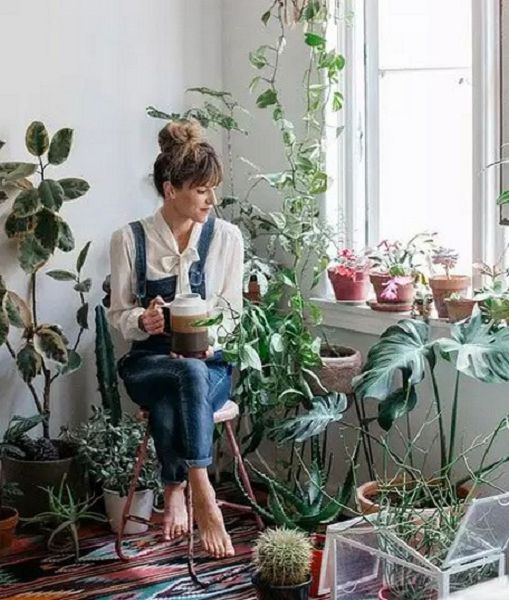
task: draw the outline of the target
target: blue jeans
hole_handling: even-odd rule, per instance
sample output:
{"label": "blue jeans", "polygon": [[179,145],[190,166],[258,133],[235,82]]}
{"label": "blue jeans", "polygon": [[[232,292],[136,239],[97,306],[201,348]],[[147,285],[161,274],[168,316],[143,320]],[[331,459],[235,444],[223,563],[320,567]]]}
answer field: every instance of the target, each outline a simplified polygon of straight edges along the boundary
{"label": "blue jeans", "polygon": [[121,359],[118,370],[131,399],[140,406],[149,410],[150,416],[149,424],[157,453],[161,466],[161,478],[164,485],[179,483],[186,479],[188,467],[208,467],[212,462],[212,452],[214,427],[213,414],[225,404],[229,397],[231,386],[231,368],[222,361],[218,352],[213,359],[201,360],[192,358],[174,359],[167,355],[145,350],[134,350]]}

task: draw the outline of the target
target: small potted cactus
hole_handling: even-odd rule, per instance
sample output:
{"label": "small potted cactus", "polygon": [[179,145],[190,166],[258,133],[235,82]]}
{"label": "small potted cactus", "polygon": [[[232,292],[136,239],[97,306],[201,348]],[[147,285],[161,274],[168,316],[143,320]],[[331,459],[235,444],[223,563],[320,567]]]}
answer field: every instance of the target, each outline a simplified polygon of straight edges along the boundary
{"label": "small potted cactus", "polygon": [[435,275],[430,278],[430,287],[432,288],[435,305],[439,318],[448,318],[448,313],[446,301],[453,293],[465,295],[470,285],[470,277],[463,275],[452,275],[451,272],[456,266],[458,259],[458,254],[452,249],[443,247],[439,247],[433,250],[432,261],[433,265],[441,266],[445,270],[445,275]]}
{"label": "small potted cactus", "polygon": [[309,592],[311,584],[311,575],[312,545],[307,535],[299,531],[283,528],[267,529],[261,534],[256,543],[254,551],[254,562],[257,570],[252,580],[256,590],[258,600],[306,600],[309,596]]}

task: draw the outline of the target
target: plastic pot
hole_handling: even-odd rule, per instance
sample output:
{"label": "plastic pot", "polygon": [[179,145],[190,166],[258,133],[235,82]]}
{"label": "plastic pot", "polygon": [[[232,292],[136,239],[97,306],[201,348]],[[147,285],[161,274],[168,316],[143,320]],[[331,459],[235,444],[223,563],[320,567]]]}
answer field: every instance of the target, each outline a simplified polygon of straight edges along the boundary
{"label": "plastic pot", "polygon": [[333,288],[336,300],[341,301],[363,302],[367,298],[369,286],[369,273],[365,270],[354,271],[353,277],[349,277],[336,272],[334,268],[330,268],[327,273]]}
{"label": "plastic pot", "polygon": [[451,275],[449,278],[445,276],[435,276],[430,278],[429,283],[432,290],[436,309],[439,317],[442,318],[447,318],[448,316],[447,306],[445,301],[451,294],[456,293],[463,295],[467,293],[471,281],[470,277],[461,275]]}
{"label": "plastic pot", "polygon": [[255,588],[258,600],[306,600],[310,597],[311,577],[305,582],[299,585],[291,586],[273,586],[261,580],[256,573],[252,578],[252,582]]}
{"label": "plastic pot", "polygon": [[0,508],[0,551],[8,549],[12,543],[15,531],[19,518],[18,512],[15,508],[4,506]]}
{"label": "plastic pot", "polygon": [[396,298],[392,299],[387,299],[382,296],[385,289],[386,285],[393,277],[387,274],[377,273],[370,273],[370,280],[374,288],[376,299],[378,304],[401,304],[412,305],[415,294],[415,290],[413,282],[410,282],[406,284],[397,286]]}
{"label": "plastic pot", "polygon": [[[322,534],[314,534],[312,538],[313,545],[311,567],[311,577],[312,581],[310,591],[310,596],[313,597],[318,596],[321,570],[323,557],[323,547],[325,543],[326,536]],[[322,546],[322,547],[315,547],[318,545]]]}
{"label": "plastic pot", "polygon": [[[112,531],[116,533],[119,531],[122,521],[123,511],[127,500],[127,496],[121,496],[119,492],[105,488],[103,489],[106,513],[109,520]],[[133,498],[131,505],[130,514],[149,520],[152,514],[154,498],[154,494],[153,490],[141,490],[135,492]],[[129,521],[125,524],[124,533],[129,534],[145,533],[148,529],[148,525]]]}

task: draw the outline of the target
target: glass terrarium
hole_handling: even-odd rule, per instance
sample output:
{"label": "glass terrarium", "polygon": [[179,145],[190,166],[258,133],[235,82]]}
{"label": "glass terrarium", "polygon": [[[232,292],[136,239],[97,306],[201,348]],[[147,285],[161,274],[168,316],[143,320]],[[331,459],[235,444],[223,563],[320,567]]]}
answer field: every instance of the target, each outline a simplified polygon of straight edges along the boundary
{"label": "glass terrarium", "polygon": [[329,526],[320,581],[320,594],[330,590],[332,600],[437,600],[476,584],[505,574],[506,550],[509,539],[509,493],[471,501],[462,512],[453,531],[447,531],[447,522],[430,524],[435,517],[434,511],[422,511],[417,516],[413,512],[405,523],[401,518],[397,524],[385,524],[379,515],[372,515]]}

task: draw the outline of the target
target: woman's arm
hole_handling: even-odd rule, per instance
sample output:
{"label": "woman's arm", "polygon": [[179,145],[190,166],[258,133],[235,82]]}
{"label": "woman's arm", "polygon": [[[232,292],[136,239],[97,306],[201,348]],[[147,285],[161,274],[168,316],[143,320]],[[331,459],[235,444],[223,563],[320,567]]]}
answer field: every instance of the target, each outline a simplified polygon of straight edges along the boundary
{"label": "woman's arm", "polygon": [[128,230],[122,229],[113,233],[110,246],[111,278],[111,304],[108,313],[109,319],[112,325],[121,332],[124,338],[129,341],[134,340],[143,340],[148,338],[149,334],[139,328],[139,320],[145,309],[137,305],[134,293],[136,282],[136,276],[134,270],[134,245]]}

